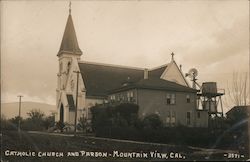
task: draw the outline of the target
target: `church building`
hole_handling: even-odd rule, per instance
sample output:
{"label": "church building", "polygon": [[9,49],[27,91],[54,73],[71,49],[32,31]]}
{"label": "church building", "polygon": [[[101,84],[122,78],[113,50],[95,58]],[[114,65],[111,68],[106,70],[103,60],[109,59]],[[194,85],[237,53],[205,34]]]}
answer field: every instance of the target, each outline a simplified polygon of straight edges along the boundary
{"label": "church building", "polygon": [[91,120],[91,113],[90,108],[95,105],[111,102],[118,102],[122,103],[126,102],[138,104],[139,108],[139,117],[142,118],[151,114],[158,114],[163,122],[167,126],[173,126],[182,125],[192,127],[207,127],[208,117],[206,110],[198,110],[197,105],[197,90],[190,87],[182,72],[181,66],[180,68],[174,59],[174,54],[172,53],[170,62],[155,68],[149,69],[99,63],[86,61],[81,59],[82,52],[78,44],[77,38],[73,23],[72,16],[70,10],[68,17],[64,33],[59,51],[57,55],[59,63],[59,71],[57,75],[58,80],[56,93],[57,111],[56,120],[64,122],[74,126],[75,116],[75,110],[77,104],[77,119],[83,116],[89,120]]}

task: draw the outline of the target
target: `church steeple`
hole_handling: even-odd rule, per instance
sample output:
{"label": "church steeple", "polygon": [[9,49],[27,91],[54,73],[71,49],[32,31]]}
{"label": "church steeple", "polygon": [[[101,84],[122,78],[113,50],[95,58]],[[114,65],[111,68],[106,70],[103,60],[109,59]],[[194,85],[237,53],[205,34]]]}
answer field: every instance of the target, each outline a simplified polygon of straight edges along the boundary
{"label": "church steeple", "polygon": [[70,1],[69,10],[69,14],[63,36],[60,48],[58,53],[57,56],[61,55],[63,53],[67,53],[79,55],[82,55],[82,52],[79,47],[75,31],[71,14],[71,3]]}

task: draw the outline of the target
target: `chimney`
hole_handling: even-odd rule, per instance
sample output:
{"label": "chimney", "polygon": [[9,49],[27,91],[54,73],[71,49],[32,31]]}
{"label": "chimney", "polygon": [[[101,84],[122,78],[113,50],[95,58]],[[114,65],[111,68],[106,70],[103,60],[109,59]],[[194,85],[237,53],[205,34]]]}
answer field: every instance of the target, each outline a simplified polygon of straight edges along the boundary
{"label": "chimney", "polygon": [[148,68],[144,69],[144,79],[148,79],[148,69],[146,69]]}
{"label": "chimney", "polygon": [[180,71],[182,71],[182,65],[181,64],[179,65]]}

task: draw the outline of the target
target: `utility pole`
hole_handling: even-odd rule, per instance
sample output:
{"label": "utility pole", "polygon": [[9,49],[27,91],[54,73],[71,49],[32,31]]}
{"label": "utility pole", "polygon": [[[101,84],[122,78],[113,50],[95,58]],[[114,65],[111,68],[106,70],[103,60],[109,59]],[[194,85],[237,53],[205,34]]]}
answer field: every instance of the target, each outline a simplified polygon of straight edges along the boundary
{"label": "utility pole", "polygon": [[77,115],[78,101],[78,86],[79,82],[78,84],[79,79],[79,75],[80,71],[72,71],[77,74],[77,80],[76,93],[76,97],[75,112],[75,120],[74,127],[75,125],[74,134],[76,137],[77,123]]}
{"label": "utility pole", "polygon": [[21,128],[20,129],[21,122],[21,98],[24,96],[18,95],[20,96],[16,96],[19,97],[19,116],[18,127],[18,131],[20,134]]}

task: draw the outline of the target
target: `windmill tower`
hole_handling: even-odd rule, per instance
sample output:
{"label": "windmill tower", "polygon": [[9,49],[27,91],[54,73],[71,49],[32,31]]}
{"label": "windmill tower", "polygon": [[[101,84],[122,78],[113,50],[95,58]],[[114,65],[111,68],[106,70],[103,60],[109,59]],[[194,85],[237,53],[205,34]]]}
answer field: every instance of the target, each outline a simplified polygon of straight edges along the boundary
{"label": "windmill tower", "polygon": [[191,80],[193,84],[192,83],[192,88],[195,89],[196,89],[196,86],[197,84],[200,89],[200,85],[196,82],[197,78],[196,78],[198,75],[198,70],[194,68],[191,68],[188,73],[187,72],[185,76],[188,77],[186,76],[190,77]]}

